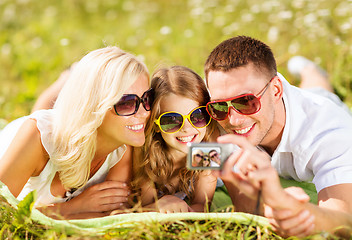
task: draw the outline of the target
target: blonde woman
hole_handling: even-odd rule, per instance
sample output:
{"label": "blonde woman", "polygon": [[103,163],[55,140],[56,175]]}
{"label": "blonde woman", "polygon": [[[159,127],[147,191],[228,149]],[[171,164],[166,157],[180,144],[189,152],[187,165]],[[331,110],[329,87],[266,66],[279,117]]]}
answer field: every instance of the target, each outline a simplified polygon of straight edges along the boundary
{"label": "blonde woman", "polygon": [[146,141],[140,157],[135,159],[134,178],[132,186],[141,196],[141,205],[148,210],[157,211],[164,213],[196,211],[201,212],[205,211],[212,199],[216,185],[216,178],[211,175],[209,171],[191,171],[186,168],[187,142],[195,142],[208,141],[214,134],[215,125],[211,122],[204,106],[209,100],[209,95],[203,79],[190,69],[180,66],[175,66],[170,68],[160,69],[153,74],[152,81],[152,87],[155,92],[155,98],[150,120],[147,126],[146,135]]}
{"label": "blonde woman", "polygon": [[[66,218],[87,218],[107,215],[111,210],[118,209],[125,203],[129,193],[128,185],[132,172],[131,158],[132,154],[132,146],[142,146],[145,140],[144,129],[149,113],[153,96],[152,91],[149,87],[149,78],[147,68],[134,56],[116,47],[107,47],[90,52],[79,61],[69,75],[55,103],[53,109],[36,111],[29,116],[16,120],[8,125],[0,134],[0,179],[19,200],[35,189],[38,195],[35,205],[47,214],[52,216],[57,213]],[[107,177],[111,181],[104,181]]]}
{"label": "blonde woman", "polygon": [[195,149],[197,150],[192,151],[192,166],[194,167],[198,167],[202,161],[204,154],[200,149]]}

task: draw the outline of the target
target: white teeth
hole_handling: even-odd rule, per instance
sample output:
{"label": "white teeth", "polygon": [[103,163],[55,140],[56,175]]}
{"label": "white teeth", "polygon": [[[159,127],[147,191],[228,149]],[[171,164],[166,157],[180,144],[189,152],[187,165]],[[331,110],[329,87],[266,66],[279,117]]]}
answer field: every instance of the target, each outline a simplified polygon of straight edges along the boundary
{"label": "white teeth", "polygon": [[144,126],[144,124],[137,124],[139,125],[127,126],[125,126],[129,129],[135,131],[141,130]]}
{"label": "white teeth", "polygon": [[188,142],[192,141],[192,139],[196,136],[194,135],[190,136],[184,137],[177,137],[178,140],[182,142]]}
{"label": "white teeth", "polygon": [[244,134],[248,132],[252,127],[252,126],[239,130],[233,130],[237,133],[240,134]]}

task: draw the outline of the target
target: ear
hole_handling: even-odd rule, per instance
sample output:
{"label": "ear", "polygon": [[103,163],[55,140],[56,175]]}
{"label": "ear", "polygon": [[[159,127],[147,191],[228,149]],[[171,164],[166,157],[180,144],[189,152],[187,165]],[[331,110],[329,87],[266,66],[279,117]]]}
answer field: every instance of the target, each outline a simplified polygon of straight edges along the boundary
{"label": "ear", "polygon": [[275,76],[272,80],[271,84],[272,86],[272,90],[273,96],[276,102],[277,101],[281,101],[283,93],[283,87],[281,79],[277,76]]}

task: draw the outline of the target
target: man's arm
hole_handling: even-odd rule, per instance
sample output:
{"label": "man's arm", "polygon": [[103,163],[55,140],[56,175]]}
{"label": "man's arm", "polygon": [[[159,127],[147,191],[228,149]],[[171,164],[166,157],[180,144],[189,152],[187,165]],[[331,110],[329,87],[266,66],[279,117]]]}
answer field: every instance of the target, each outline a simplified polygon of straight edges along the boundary
{"label": "man's arm", "polygon": [[[318,204],[321,209],[329,209],[329,213],[331,212],[332,215],[330,221],[337,224],[336,227],[343,225],[352,228],[352,183],[347,183],[345,184],[340,184],[325,188],[320,191],[318,195]],[[316,224],[323,226],[323,221],[321,224]],[[323,219],[317,219],[318,222]]]}
{"label": "man's arm", "polygon": [[[340,184],[321,190],[318,196],[319,201],[319,205],[312,204],[307,201],[301,201],[298,197],[291,194],[282,194],[282,192],[275,195],[263,196],[265,202],[271,210],[265,212],[265,216],[269,218],[275,229],[283,236],[291,236],[293,235],[302,237],[316,232],[327,231],[345,237],[351,237],[352,221],[352,217],[350,209],[351,204],[349,200],[352,196],[351,192],[352,188],[352,184]],[[269,179],[275,173],[274,169],[261,171],[262,187],[275,185],[276,184]]]}
{"label": "man's arm", "polygon": [[[219,138],[219,142],[230,142],[239,146],[242,149],[232,154],[224,166],[222,172],[217,174],[225,181],[230,182],[250,198],[255,199],[258,195],[258,189],[261,189],[262,202],[273,209],[273,217],[276,221],[280,231],[284,235],[288,235],[295,231],[295,235],[302,236],[307,235],[312,233],[312,231],[306,231],[310,228],[316,231],[328,231],[333,233],[339,227],[345,227],[338,232],[345,235],[351,233],[352,221],[351,208],[352,184],[343,184],[337,185],[321,190],[319,194],[319,206],[307,202],[301,201],[285,191],[281,186],[277,172],[270,164],[270,158],[262,153],[243,138],[231,135],[227,135]],[[302,229],[301,233],[296,233],[295,229],[299,229],[302,225],[302,219],[310,220],[312,216],[316,219],[309,228]],[[233,168],[235,164],[238,170],[234,173]],[[301,213],[307,213],[306,215]]]}

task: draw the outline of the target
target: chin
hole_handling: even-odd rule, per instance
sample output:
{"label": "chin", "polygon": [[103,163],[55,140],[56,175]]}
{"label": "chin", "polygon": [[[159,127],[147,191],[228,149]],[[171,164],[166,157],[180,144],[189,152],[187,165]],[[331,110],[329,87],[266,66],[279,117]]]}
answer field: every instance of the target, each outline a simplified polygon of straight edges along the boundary
{"label": "chin", "polygon": [[143,146],[145,142],[145,138],[141,139],[137,139],[133,141],[131,141],[129,145],[133,146],[134,147],[139,147]]}

